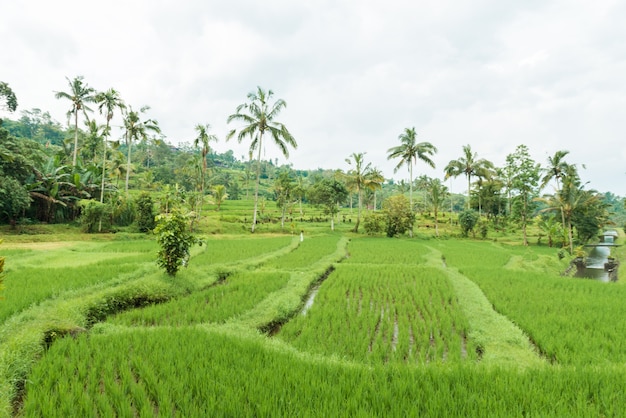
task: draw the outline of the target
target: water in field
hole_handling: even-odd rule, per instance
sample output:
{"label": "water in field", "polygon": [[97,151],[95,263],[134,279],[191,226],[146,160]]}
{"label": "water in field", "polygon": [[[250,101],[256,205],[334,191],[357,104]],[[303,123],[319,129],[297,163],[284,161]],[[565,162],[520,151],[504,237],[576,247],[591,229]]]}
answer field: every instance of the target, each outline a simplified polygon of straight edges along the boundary
{"label": "water in field", "polygon": [[586,258],[587,263],[586,268],[576,273],[575,277],[591,278],[592,279],[604,282],[610,282],[608,271],[607,273],[604,269],[604,265],[607,261],[607,258],[610,254],[610,246],[592,246]]}

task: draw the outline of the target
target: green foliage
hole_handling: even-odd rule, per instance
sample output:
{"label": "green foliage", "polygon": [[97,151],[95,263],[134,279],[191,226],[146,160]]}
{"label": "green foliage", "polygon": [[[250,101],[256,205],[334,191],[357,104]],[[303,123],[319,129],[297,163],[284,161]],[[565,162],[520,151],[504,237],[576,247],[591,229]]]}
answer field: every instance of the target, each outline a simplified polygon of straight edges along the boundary
{"label": "green foliage", "polygon": [[363,224],[364,229],[367,235],[377,235],[382,232],[385,225],[385,215],[378,212],[370,212],[364,217]]}
{"label": "green foliage", "polygon": [[462,235],[466,238],[470,231],[475,235],[474,229],[479,219],[479,216],[477,212],[473,210],[464,210],[459,216],[459,223],[461,227]]}
{"label": "green foliage", "polygon": [[156,216],[157,225],[154,231],[157,236],[157,241],[160,247],[158,254],[157,263],[160,267],[165,269],[168,275],[175,276],[181,266],[186,266],[190,256],[190,249],[193,244],[202,243],[187,230],[187,217],[182,215],[179,210],[175,210],[169,213]]}
{"label": "green foliage", "polygon": [[81,200],[79,204],[81,211],[80,221],[83,231],[89,233],[93,233],[98,231],[99,222],[103,220],[103,230],[107,230],[110,229],[110,225],[108,221],[110,220],[110,206],[107,205],[94,200]]}
{"label": "green foliage", "polygon": [[412,229],[415,221],[415,214],[411,209],[409,200],[404,195],[397,195],[386,199],[383,203],[383,209],[385,216],[385,230],[388,237],[392,237],[403,234]]}
{"label": "green foliage", "polygon": [[0,175],[0,221],[7,219],[14,226],[17,220],[25,210],[29,207],[31,200],[29,193],[15,178],[7,177]]}
{"label": "green foliage", "polygon": [[0,98],[3,98],[4,103],[0,102],[0,109],[6,109],[11,112],[15,111],[18,105],[16,95],[7,83],[0,81]]}
{"label": "green foliage", "polygon": [[144,192],[139,195],[136,201],[137,213],[137,226],[140,232],[148,232],[153,230],[156,224],[155,220],[154,205],[153,201],[149,193]]}

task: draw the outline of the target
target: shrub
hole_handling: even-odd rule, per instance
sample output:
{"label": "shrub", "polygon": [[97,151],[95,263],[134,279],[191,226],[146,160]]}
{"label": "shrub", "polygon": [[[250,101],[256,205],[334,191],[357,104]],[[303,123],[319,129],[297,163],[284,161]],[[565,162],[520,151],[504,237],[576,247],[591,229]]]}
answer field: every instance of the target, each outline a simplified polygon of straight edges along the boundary
{"label": "shrub", "polygon": [[411,211],[409,199],[402,195],[396,195],[398,196],[393,196],[384,201],[383,206],[386,218],[386,233],[388,237],[392,237],[403,234],[408,230],[412,230],[415,219],[415,214]]}
{"label": "shrub", "polygon": [[463,237],[467,237],[471,231],[474,237],[475,233],[474,229],[478,221],[479,215],[473,210],[466,210],[459,215],[459,221],[461,228]]}
{"label": "shrub", "polygon": [[381,214],[373,212],[368,214],[364,218],[363,224],[365,232],[369,235],[375,235],[380,234],[383,230],[384,218]]}
{"label": "shrub", "polygon": [[144,192],[139,195],[136,201],[137,213],[137,225],[140,232],[146,232],[150,231],[154,229],[156,224],[155,221],[154,204],[151,197],[148,193]]}
{"label": "shrub", "polygon": [[168,275],[175,276],[181,266],[186,266],[190,255],[190,249],[193,244],[202,243],[187,230],[187,218],[176,209],[170,213],[158,215],[156,219],[157,224],[154,230],[157,235],[157,241],[160,247],[158,254],[157,263],[160,267],[165,269]]}
{"label": "shrub", "polygon": [[110,229],[110,207],[104,204],[94,200],[81,200],[79,204],[81,211],[80,221],[83,231],[88,233],[92,233]]}

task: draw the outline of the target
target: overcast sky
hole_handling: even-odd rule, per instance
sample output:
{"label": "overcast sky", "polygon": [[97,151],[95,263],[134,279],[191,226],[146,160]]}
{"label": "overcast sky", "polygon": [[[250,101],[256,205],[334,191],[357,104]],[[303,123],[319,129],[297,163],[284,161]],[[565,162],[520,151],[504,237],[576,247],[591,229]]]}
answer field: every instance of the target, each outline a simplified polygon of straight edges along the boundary
{"label": "overcast sky", "polygon": [[[233,148],[238,159],[247,154],[247,146],[223,141],[230,127],[225,120],[256,86],[271,90],[288,104],[277,119],[287,125],[299,144],[289,157],[295,168],[349,168],[344,159],[359,151],[388,177],[408,179],[408,169],[393,173],[394,162],[386,159],[388,149],[399,144],[398,137],[406,127],[415,127],[420,141],[429,141],[438,148],[435,171],[418,162],[413,173],[442,178],[445,164],[462,156],[462,146],[469,143],[477,154],[500,167],[520,143],[529,146],[532,157],[542,164],[558,150],[570,150],[567,161],[578,165],[586,187],[626,197],[626,147],[624,143],[626,112],[626,2],[607,0],[543,0],[401,1],[193,0],[27,1],[4,1],[0,13],[0,81],[8,82],[18,97],[19,110],[42,109],[64,125],[70,102],[54,99],[54,91],[68,91],[67,78],[83,75],[88,85],[102,91],[114,87],[131,107],[151,106],[148,116],[158,120],[169,143],[193,142],[195,124],[211,124],[220,141],[215,147],[220,153]],[[264,157],[285,161],[274,146],[266,145]],[[464,179],[451,182],[452,192],[465,192]]]}

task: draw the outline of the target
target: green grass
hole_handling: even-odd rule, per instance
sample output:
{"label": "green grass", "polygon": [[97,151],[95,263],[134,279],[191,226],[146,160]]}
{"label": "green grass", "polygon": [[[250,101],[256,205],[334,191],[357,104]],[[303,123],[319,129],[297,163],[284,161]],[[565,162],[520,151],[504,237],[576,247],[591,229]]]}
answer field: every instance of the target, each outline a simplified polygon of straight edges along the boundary
{"label": "green grass", "polygon": [[[152,237],[120,234],[58,240],[67,232],[52,233],[49,242],[27,244],[22,235],[10,235],[0,249],[8,260],[0,323],[0,416],[155,416],[240,416],[528,416],[619,416],[625,408],[626,373],[623,347],[623,283],[609,284],[559,277],[567,262],[558,260],[556,249],[505,245],[492,241],[438,239],[385,239],[345,233],[353,225],[344,223],[334,235],[325,222],[305,223],[305,242],[288,233],[271,234],[281,226],[269,223],[252,236],[242,230],[248,226],[236,222],[237,235],[208,237],[206,246],[194,248],[189,266],[172,279],[156,268],[156,247]],[[309,294],[325,278],[305,316],[300,314]],[[283,327],[273,338],[265,332]],[[248,202],[238,204],[244,217]]]}

